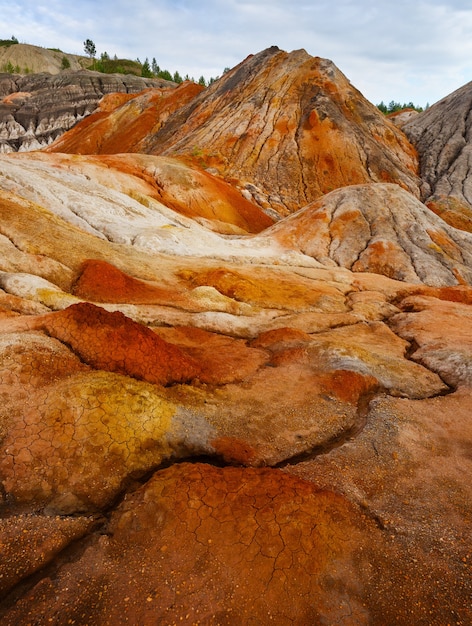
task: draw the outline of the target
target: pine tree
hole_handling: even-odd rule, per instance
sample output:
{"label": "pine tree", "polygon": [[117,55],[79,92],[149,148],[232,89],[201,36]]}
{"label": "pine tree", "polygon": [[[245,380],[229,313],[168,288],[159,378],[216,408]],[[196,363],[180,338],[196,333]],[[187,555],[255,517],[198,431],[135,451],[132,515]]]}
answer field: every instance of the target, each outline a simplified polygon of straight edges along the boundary
{"label": "pine tree", "polygon": [[168,70],[161,70],[158,75],[158,77],[163,79],[166,80],[172,81],[174,79]]}
{"label": "pine tree", "polygon": [[93,67],[95,70],[95,63],[96,47],[94,43],[91,39],[87,39],[84,43],[84,49],[85,53],[89,56],[92,61],[93,59]]}
{"label": "pine tree", "polygon": [[149,62],[147,57],[142,65],[141,72],[141,76],[149,78],[153,76]]}
{"label": "pine tree", "polygon": [[84,43],[84,50],[85,52],[91,59],[95,57],[96,53],[96,47],[94,43],[91,39],[87,39]]}
{"label": "pine tree", "polygon": [[382,113],[387,114],[388,110],[387,107],[383,101],[381,101],[380,104],[377,105],[377,107]]}

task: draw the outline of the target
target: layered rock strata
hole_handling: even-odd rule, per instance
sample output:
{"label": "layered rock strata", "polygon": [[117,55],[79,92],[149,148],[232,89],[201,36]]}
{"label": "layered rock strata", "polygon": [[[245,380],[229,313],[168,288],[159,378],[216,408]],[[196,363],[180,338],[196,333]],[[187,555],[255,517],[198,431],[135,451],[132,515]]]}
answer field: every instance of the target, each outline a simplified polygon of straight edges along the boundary
{"label": "layered rock strata", "polygon": [[117,92],[130,93],[137,93],[149,87],[168,87],[174,84],[158,79],[147,79],[129,75],[110,75],[84,70],[76,71],[68,70],[56,75],[47,73],[20,75],[0,74],[0,152],[28,151],[46,146],[96,109],[100,100],[104,95]]}

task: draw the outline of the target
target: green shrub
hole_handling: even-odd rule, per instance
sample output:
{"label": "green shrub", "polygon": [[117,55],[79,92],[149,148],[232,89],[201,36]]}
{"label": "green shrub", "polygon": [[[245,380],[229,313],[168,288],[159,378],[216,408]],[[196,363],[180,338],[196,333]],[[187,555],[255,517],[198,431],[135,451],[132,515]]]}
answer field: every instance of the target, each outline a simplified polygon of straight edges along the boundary
{"label": "green shrub", "polygon": [[6,39],[0,39],[0,46],[7,47],[12,46],[10,45],[18,44],[19,42],[13,35],[11,39],[4,40]]}
{"label": "green shrub", "polygon": [[12,61],[8,61],[8,63],[5,63],[2,67],[2,72],[5,72],[11,74],[15,73],[15,68],[11,62]]}
{"label": "green shrub", "polygon": [[135,61],[125,59],[109,58],[102,58],[95,62],[94,70],[104,73],[110,74],[114,73],[127,74],[133,74],[141,77],[141,65]]}
{"label": "green shrub", "polygon": [[141,76],[144,77],[148,78],[153,77],[153,74],[147,57],[141,67]]}

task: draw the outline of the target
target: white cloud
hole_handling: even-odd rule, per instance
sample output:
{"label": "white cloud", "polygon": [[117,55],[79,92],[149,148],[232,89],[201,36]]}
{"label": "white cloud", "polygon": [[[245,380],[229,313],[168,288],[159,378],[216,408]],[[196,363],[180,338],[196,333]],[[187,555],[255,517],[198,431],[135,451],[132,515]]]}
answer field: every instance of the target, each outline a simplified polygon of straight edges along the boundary
{"label": "white cloud", "polygon": [[0,0],[0,37],[8,38],[12,35],[27,43],[60,48],[67,52],[82,54],[84,39],[92,38],[98,51],[134,59],[155,58],[161,67],[195,77],[220,75],[225,67],[232,67],[249,55],[274,44],[287,51],[304,48],[312,55],[330,58],[363,94],[373,102],[396,100],[421,104],[432,103],[472,79],[472,8],[467,0],[434,0],[414,2],[410,0],[321,0],[317,2],[284,0],[136,0],[132,3],[127,0],[25,1],[8,2]]}

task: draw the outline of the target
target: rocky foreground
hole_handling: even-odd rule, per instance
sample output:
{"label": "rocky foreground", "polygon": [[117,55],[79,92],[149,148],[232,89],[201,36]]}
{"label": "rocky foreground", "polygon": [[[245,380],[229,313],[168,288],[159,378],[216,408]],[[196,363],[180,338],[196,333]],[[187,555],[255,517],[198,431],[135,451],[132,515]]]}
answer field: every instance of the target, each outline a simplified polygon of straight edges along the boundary
{"label": "rocky foreground", "polygon": [[426,207],[421,151],[364,99],[331,62],[273,48],[250,57],[205,91],[192,84],[103,98],[100,108],[44,151],[0,156],[0,386],[3,399],[0,408],[0,620],[5,625],[47,624],[132,625],[209,624],[466,626],[472,622],[472,277],[472,234]]}

